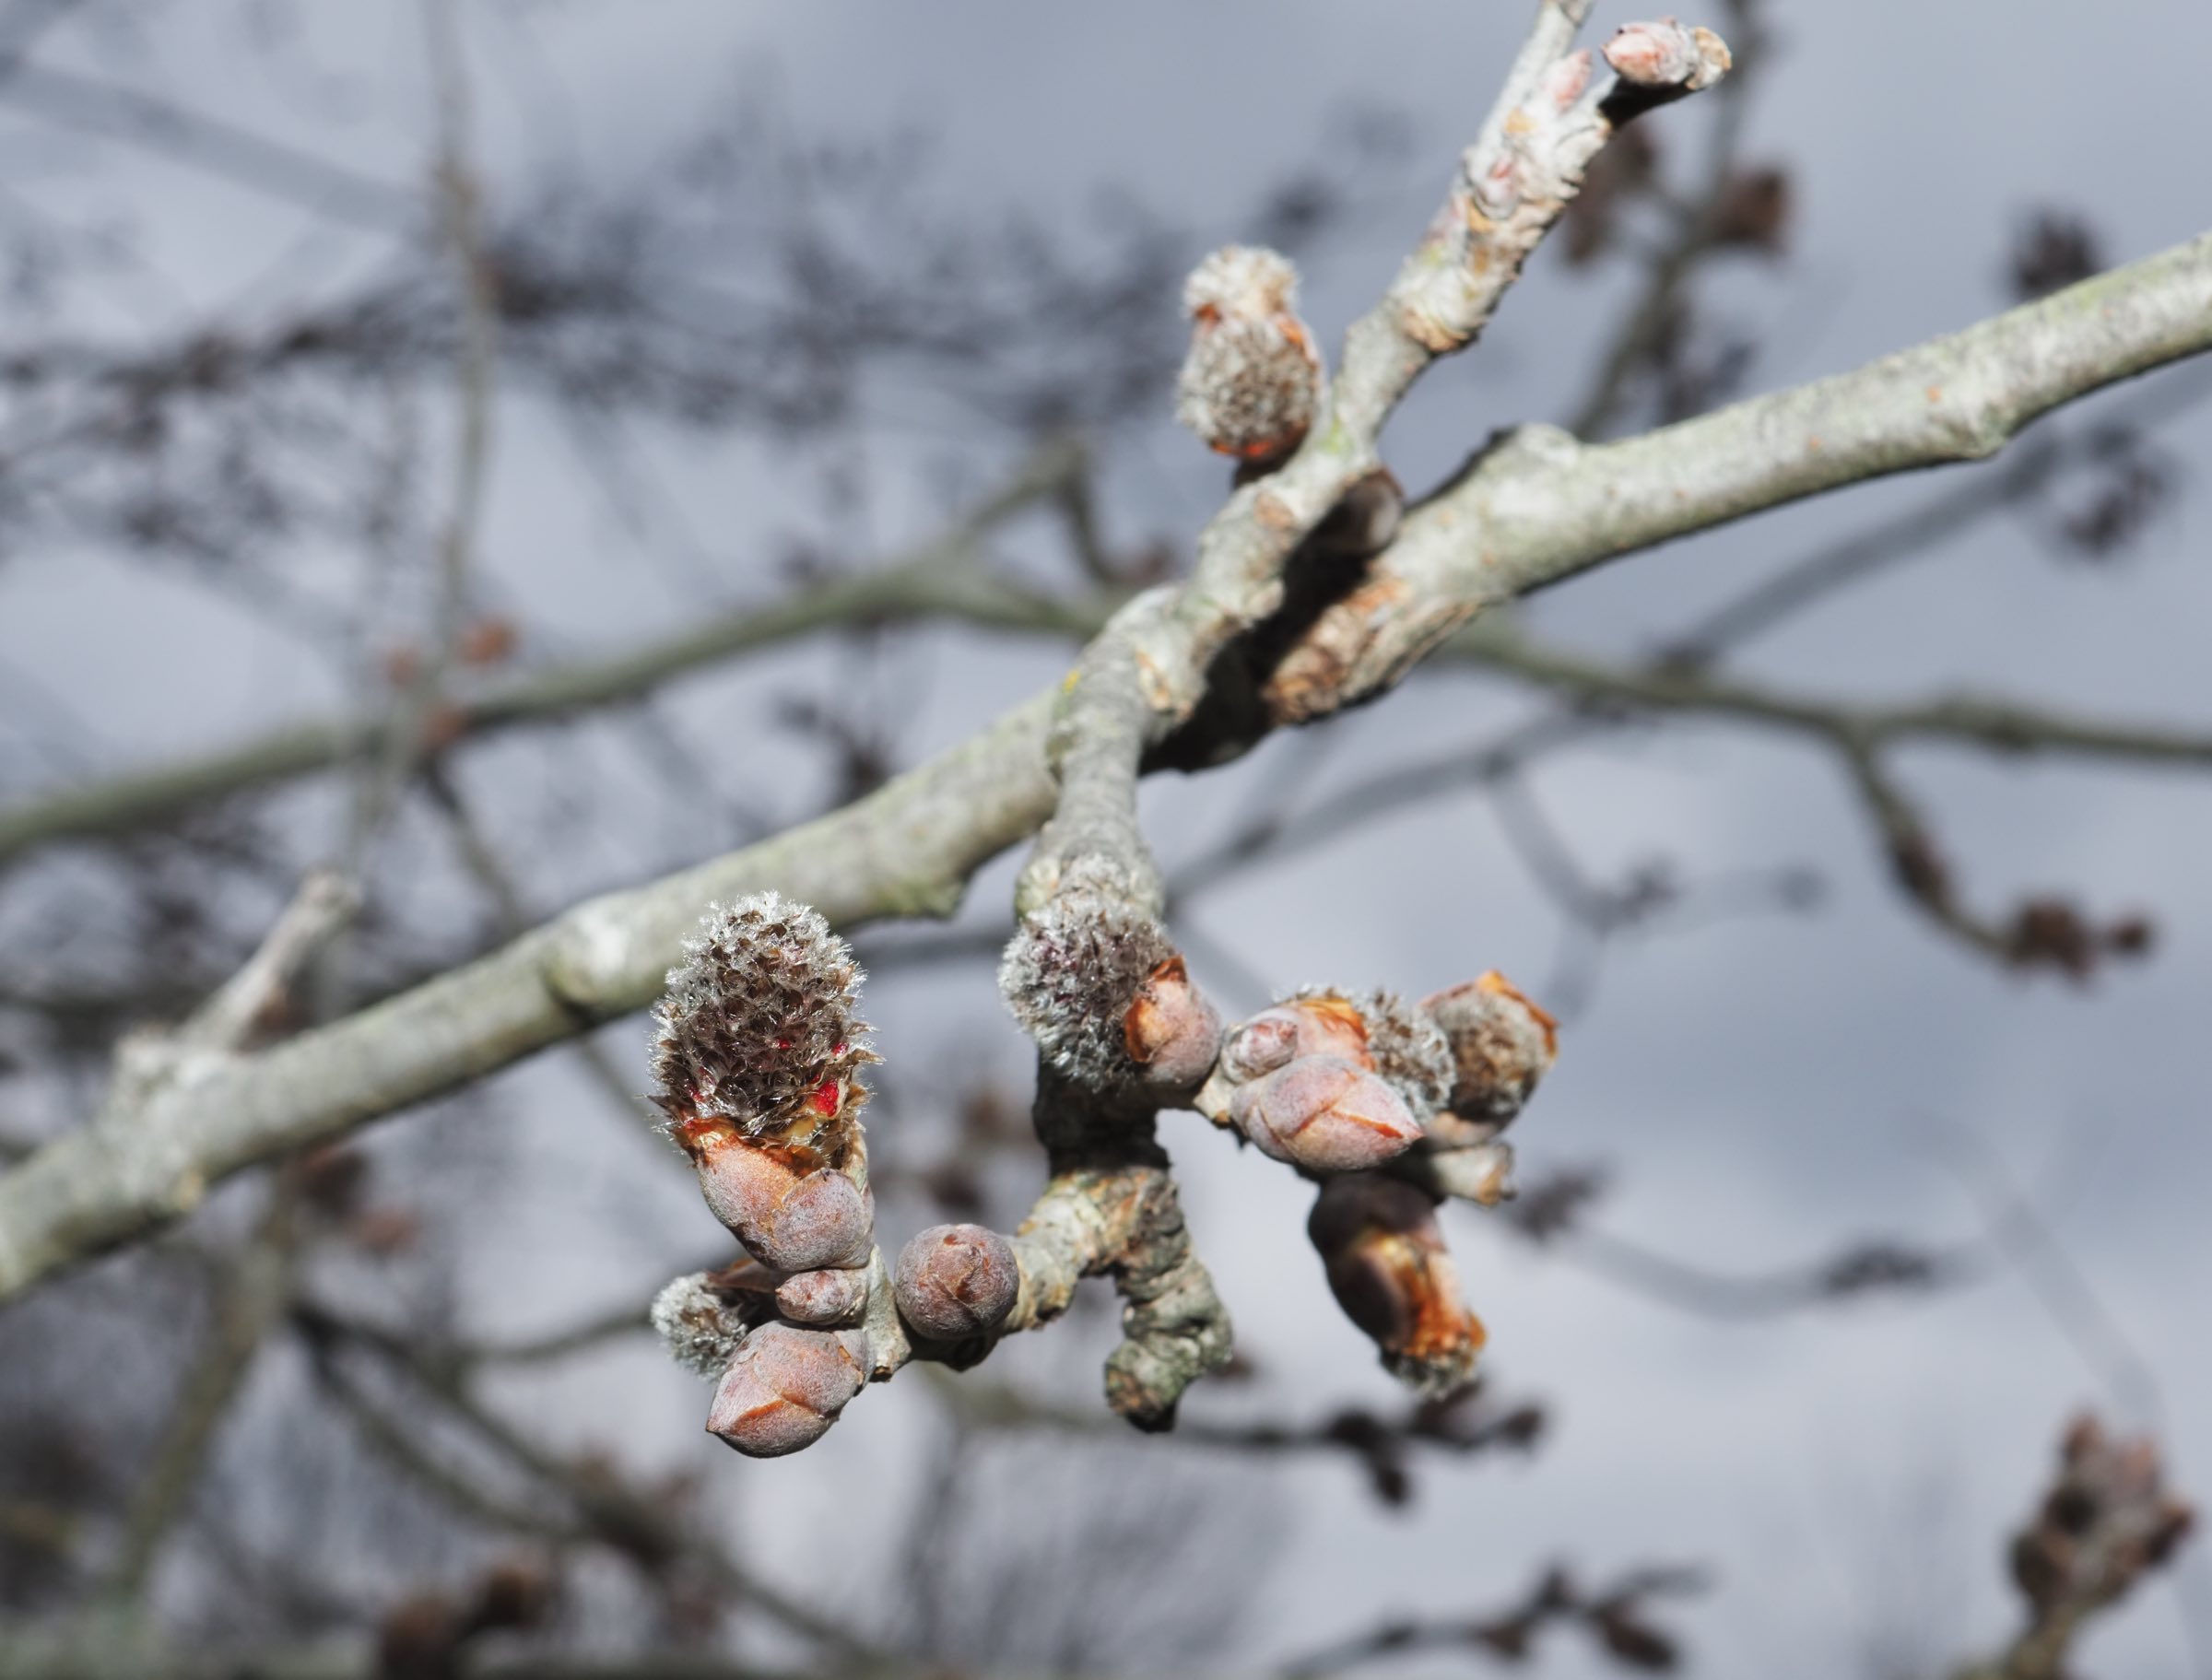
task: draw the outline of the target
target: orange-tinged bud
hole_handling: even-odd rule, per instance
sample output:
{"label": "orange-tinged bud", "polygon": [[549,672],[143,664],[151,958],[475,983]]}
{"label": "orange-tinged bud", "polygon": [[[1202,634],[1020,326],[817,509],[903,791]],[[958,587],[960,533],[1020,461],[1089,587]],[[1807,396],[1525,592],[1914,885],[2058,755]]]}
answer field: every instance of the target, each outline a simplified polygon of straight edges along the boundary
{"label": "orange-tinged bud", "polygon": [[1124,1017],[1124,1040],[1129,1057],[1142,1071],[1143,1083],[1156,1091],[1186,1091],[1195,1087],[1206,1076],[1218,1057],[1222,1030],[1219,1014],[1191,982],[1183,957],[1175,954],[1155,967],[1140,985]]}
{"label": "orange-tinged bud", "polygon": [[1466,1307],[1430,1197],[1397,1179],[1363,1175],[1328,1180],[1308,1222],[1309,1237],[1322,1256],[1332,1292],[1347,1314],[1378,1346],[1386,1368],[1424,1395],[1434,1397],[1453,1392],[1468,1380],[1487,1335],[1479,1321]]}
{"label": "orange-tinged bud", "polygon": [[1423,1007],[1442,1030],[1451,1049],[1454,1070],[1448,1108],[1466,1121],[1501,1126],[1516,1116],[1558,1054],[1556,1021],[1494,970],[1424,999]]}
{"label": "orange-tinged bud", "polygon": [[869,1359],[865,1337],[857,1331],[828,1332],[770,1322],[750,1333],[718,1384],[706,1427],[744,1455],[760,1458],[781,1456],[805,1448],[824,1434],[866,1380]]}
{"label": "orange-tinged bud", "polygon": [[1315,1173],[1343,1173],[1371,1168],[1403,1152],[1422,1136],[1420,1127],[1400,1097],[1378,1075],[1339,1056],[1308,1054],[1236,1089],[1230,1107],[1230,1118],[1238,1130],[1265,1154]]}

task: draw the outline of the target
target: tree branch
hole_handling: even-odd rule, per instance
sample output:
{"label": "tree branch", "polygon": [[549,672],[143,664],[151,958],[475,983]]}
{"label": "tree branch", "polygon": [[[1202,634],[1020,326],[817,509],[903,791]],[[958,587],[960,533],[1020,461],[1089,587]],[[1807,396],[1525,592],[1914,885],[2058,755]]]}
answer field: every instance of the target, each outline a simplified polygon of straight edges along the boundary
{"label": "tree branch", "polygon": [[1524,426],[1496,440],[1447,489],[1407,514],[1398,536],[1358,590],[1324,612],[1271,676],[1264,692],[1272,723],[1300,723],[1389,688],[1427,652],[1480,610],[1571,578],[1609,559],[1851,483],[1995,453],[2017,430],[2052,408],[2159,366],[2212,348],[2212,233],[1849,373],[1737,405],[1619,442],[1586,447],[1554,427]]}
{"label": "tree branch", "polygon": [[[493,954],[257,1057],[222,1059],[192,1085],[167,1087],[143,1106],[66,1134],[0,1177],[0,1299],[61,1266],[145,1233],[194,1206],[209,1184],[243,1168],[432,1097],[650,1002],[703,903],[772,887],[812,905],[841,927],[885,916],[949,913],[974,869],[1040,826],[1056,802],[1043,746],[1055,694],[1027,701],[968,741],[840,812],[646,886],[588,901]],[[1351,598],[1324,613],[1269,683],[1266,724],[1317,717],[1381,693],[1475,612],[1624,553],[1864,477],[1992,452],[2013,429],[2053,405],[2212,345],[2212,235],[1803,391],[1771,395],[1623,442],[1585,449],[1559,433],[1522,431],[1415,514]]]}
{"label": "tree branch", "polygon": [[[639,700],[672,680],[738,655],[824,629],[885,619],[944,616],[984,627],[1089,635],[1103,623],[1111,605],[1059,602],[990,578],[981,567],[981,543],[994,526],[1064,485],[1081,457],[1065,442],[1039,451],[1003,488],[942,534],[888,567],[820,583],[781,601],[747,605],[616,654],[445,694],[439,732],[447,744],[607,705]],[[382,753],[394,726],[388,707],[367,713],[296,723],[219,752],[48,795],[0,814],[0,863],[54,840],[119,833],[168,819],[195,805]]]}

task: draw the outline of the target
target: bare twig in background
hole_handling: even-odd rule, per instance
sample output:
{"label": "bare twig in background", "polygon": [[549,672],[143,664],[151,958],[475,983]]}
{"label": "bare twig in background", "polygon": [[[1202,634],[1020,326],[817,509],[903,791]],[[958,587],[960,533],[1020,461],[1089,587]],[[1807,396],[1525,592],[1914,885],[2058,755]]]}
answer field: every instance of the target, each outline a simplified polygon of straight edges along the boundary
{"label": "bare twig in background", "polygon": [[2085,1624],[2123,1600],[2141,1580],[2164,1567],[2194,1526],[2194,1511],[2167,1490],[2158,1448],[2150,1439],[2112,1439],[2092,1416],[2083,1416],[2070,1427],[2062,1444],[2058,1473],[2038,1512],[2012,1541],[2011,1573],[2027,1604],[2026,1627],[1996,1657],[1959,1668],[1957,1680],[2062,1680],[2070,1671],[2070,1652]]}
{"label": "bare twig in background", "polygon": [[1694,1595],[1706,1590],[1702,1572],[1679,1566],[1633,1569],[1594,1592],[1581,1588],[1568,1570],[1557,1567],[1544,1573],[1523,1598],[1503,1610],[1479,1617],[1394,1620],[1292,1662],[1281,1672],[1296,1678],[1340,1673],[1385,1658],[1442,1651],[1483,1657],[1499,1665],[1516,1666],[1526,1661],[1535,1639],[1548,1627],[1582,1627],[1611,1662],[1632,1672],[1671,1672],[1678,1663],[1678,1648],[1674,1638],[1649,1620],[1653,1601]]}

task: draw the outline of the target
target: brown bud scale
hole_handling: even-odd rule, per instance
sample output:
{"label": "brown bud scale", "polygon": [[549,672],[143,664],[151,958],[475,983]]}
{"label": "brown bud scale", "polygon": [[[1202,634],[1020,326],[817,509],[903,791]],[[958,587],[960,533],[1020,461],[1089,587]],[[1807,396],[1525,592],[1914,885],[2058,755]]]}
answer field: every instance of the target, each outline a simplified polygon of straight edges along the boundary
{"label": "brown bud scale", "polygon": [[908,1242],[900,1252],[894,1276],[895,1299],[901,1316],[916,1333],[934,1340],[953,1341],[985,1335],[997,1329],[1014,1307],[1020,1288],[1020,1272],[1011,1244],[1002,1235],[978,1224],[949,1224],[928,1228]]}

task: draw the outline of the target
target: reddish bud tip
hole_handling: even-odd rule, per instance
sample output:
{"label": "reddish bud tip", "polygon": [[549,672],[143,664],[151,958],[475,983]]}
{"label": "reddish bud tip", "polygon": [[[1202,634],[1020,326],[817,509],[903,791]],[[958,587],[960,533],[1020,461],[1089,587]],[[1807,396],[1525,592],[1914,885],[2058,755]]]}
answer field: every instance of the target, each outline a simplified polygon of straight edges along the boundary
{"label": "reddish bud tip", "polygon": [[1308,1054],[1238,1089],[1230,1106],[1232,1123],[1264,1153],[1313,1172],[1342,1173],[1370,1169],[1401,1153],[1422,1135],[1420,1126],[1399,1096],[1377,1075],[1338,1056]]}
{"label": "reddish bud tip", "polygon": [[1018,1296],[1020,1277],[1017,1258],[1006,1237],[975,1224],[947,1224],[927,1228],[912,1239],[900,1252],[894,1278],[895,1298],[901,1316],[917,1333],[935,1340],[954,1341],[989,1333],[1004,1322]]}
{"label": "reddish bud tip", "polygon": [[1487,1336],[1480,1321],[1462,1303],[1456,1277],[1429,1197],[1413,1186],[1387,1177],[1333,1178],[1324,1186],[1308,1224],[1309,1237],[1324,1259],[1330,1288],[1348,1318],[1376,1344],[1389,1370],[1427,1396],[1439,1396],[1465,1386]]}
{"label": "reddish bud tip", "polygon": [[823,1435],[865,1380],[869,1360],[865,1338],[857,1332],[825,1332],[771,1322],[751,1333],[719,1382],[706,1427],[742,1454],[760,1458],[780,1456],[803,1449]]}

